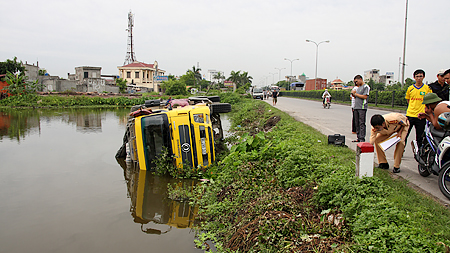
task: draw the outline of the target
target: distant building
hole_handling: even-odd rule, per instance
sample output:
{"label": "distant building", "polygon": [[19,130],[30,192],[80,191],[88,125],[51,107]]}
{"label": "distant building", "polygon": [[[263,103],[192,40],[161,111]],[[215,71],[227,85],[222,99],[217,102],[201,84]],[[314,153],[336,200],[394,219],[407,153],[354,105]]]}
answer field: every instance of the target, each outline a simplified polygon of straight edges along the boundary
{"label": "distant building", "polygon": [[380,83],[382,83],[386,85],[393,85],[395,83],[394,76],[394,72],[386,72],[386,74],[384,75],[380,75]]}
{"label": "distant building", "polygon": [[343,89],[344,87],[344,82],[341,80],[337,78],[338,79],[336,79],[331,82],[330,89],[339,90]]}
{"label": "distant building", "polygon": [[325,89],[327,86],[327,79],[319,78],[317,78],[317,82],[316,83],[316,79],[310,79],[305,81],[305,90],[318,90]]}
{"label": "distant building", "polygon": [[298,78],[300,82],[305,83],[307,79],[306,75],[303,73],[303,74],[298,76],[300,77]]}
{"label": "distant building", "polygon": [[379,74],[380,70],[378,69],[372,69],[364,72],[364,82],[366,83],[370,81],[371,78],[375,83],[379,83],[380,81],[380,76]]}
{"label": "distant building", "polygon": [[34,81],[38,79],[39,73],[39,66],[37,61],[37,65],[35,67],[34,63],[31,65],[26,62],[25,63],[24,65],[22,62],[22,66],[25,68],[26,76],[28,76],[28,80],[30,81]]}
{"label": "distant building", "polygon": [[79,67],[75,67],[75,74],[68,73],[68,79],[63,79],[57,76],[53,76],[47,75],[43,76],[39,76],[39,82],[44,85],[44,91],[55,92],[69,91],[86,92],[96,92],[101,93],[105,92],[110,93],[118,93],[120,88],[116,86],[114,81],[112,82],[107,82],[101,75],[102,67],[84,66]]}
{"label": "distant building", "polygon": [[156,81],[156,76],[160,76],[164,75],[165,71],[158,68],[158,64],[156,60],[153,64],[147,64],[142,62],[134,61],[135,62],[122,66],[118,67],[120,77],[127,81],[127,83],[137,87],[144,87],[152,91],[159,92],[160,90],[160,82]]}

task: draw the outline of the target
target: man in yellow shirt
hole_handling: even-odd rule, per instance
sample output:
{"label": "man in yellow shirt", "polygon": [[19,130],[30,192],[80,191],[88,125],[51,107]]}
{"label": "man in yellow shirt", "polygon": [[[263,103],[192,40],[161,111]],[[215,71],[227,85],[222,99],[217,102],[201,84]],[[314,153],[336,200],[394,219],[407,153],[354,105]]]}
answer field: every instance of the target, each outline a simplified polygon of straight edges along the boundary
{"label": "man in yellow shirt", "polygon": [[423,103],[423,99],[426,94],[432,92],[428,85],[424,84],[423,80],[425,76],[425,72],[421,69],[417,69],[413,74],[416,83],[408,87],[406,93],[405,98],[408,102],[408,106],[406,115],[409,121],[410,125],[408,132],[406,136],[405,143],[407,143],[407,139],[413,126],[414,126],[416,133],[416,140],[419,146],[421,145],[422,139],[421,137],[424,131],[426,120],[418,118],[418,113],[425,113],[425,106]]}

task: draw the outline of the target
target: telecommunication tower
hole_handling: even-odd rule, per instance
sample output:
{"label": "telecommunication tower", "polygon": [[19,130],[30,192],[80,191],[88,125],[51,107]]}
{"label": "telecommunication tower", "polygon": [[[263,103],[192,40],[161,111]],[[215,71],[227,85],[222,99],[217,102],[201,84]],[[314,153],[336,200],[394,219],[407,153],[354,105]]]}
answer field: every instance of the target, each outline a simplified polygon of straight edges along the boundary
{"label": "telecommunication tower", "polygon": [[128,38],[127,51],[124,63],[124,65],[127,65],[136,61],[135,53],[134,51],[133,36],[134,16],[131,12],[131,9],[130,12],[128,14],[128,29],[125,30],[128,31]]}

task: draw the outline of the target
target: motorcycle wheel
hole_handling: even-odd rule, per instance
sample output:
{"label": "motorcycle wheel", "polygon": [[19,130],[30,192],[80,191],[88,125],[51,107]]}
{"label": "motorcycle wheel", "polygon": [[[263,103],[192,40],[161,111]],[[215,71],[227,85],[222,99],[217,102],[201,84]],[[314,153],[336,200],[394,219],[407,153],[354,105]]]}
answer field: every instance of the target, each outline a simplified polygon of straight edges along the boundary
{"label": "motorcycle wheel", "polygon": [[[425,138],[422,140],[425,144],[426,143],[421,150],[419,148],[419,155],[431,168],[431,164],[433,164],[434,160],[434,152],[432,152],[432,150],[429,144]],[[425,166],[418,164],[418,170],[419,174],[423,177],[427,177],[431,174],[429,169]]]}
{"label": "motorcycle wheel", "polygon": [[450,199],[450,162],[447,162],[441,170],[439,174],[439,187],[444,196]]}
{"label": "motorcycle wheel", "polygon": [[330,103],[328,103],[327,106],[328,109],[330,109]]}

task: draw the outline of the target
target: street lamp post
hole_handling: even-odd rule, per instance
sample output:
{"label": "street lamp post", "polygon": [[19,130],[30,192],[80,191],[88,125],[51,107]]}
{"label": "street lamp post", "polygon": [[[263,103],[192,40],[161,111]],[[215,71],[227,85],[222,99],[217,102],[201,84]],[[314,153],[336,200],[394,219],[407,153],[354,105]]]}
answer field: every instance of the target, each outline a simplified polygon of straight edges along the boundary
{"label": "street lamp post", "polygon": [[270,73],[268,74],[272,74],[273,80],[272,84],[274,84],[274,75],[277,73]]}
{"label": "street lamp post", "polygon": [[[300,60],[299,59],[295,59],[291,60],[287,58],[284,58],[284,60],[286,60],[290,61],[291,65],[291,69],[290,76],[289,80],[292,80],[290,79],[292,76],[292,62],[296,60]],[[290,87],[289,85],[289,89],[290,91]]]}
{"label": "street lamp post", "polygon": [[306,42],[311,42],[315,44],[316,46],[316,59],[315,76],[315,91],[317,88],[317,74],[318,58],[318,48],[321,43],[327,43],[331,42],[329,40],[325,41],[320,41],[322,42],[317,43],[314,41],[310,40],[306,40]]}
{"label": "street lamp post", "polygon": [[285,69],[286,68],[274,68],[278,70],[279,70],[279,82],[281,78],[281,70]]}
{"label": "street lamp post", "polygon": [[286,60],[290,61],[291,65],[291,69],[290,76],[292,76],[292,62],[300,59],[295,59],[291,60],[287,58],[284,58],[284,60]]}

